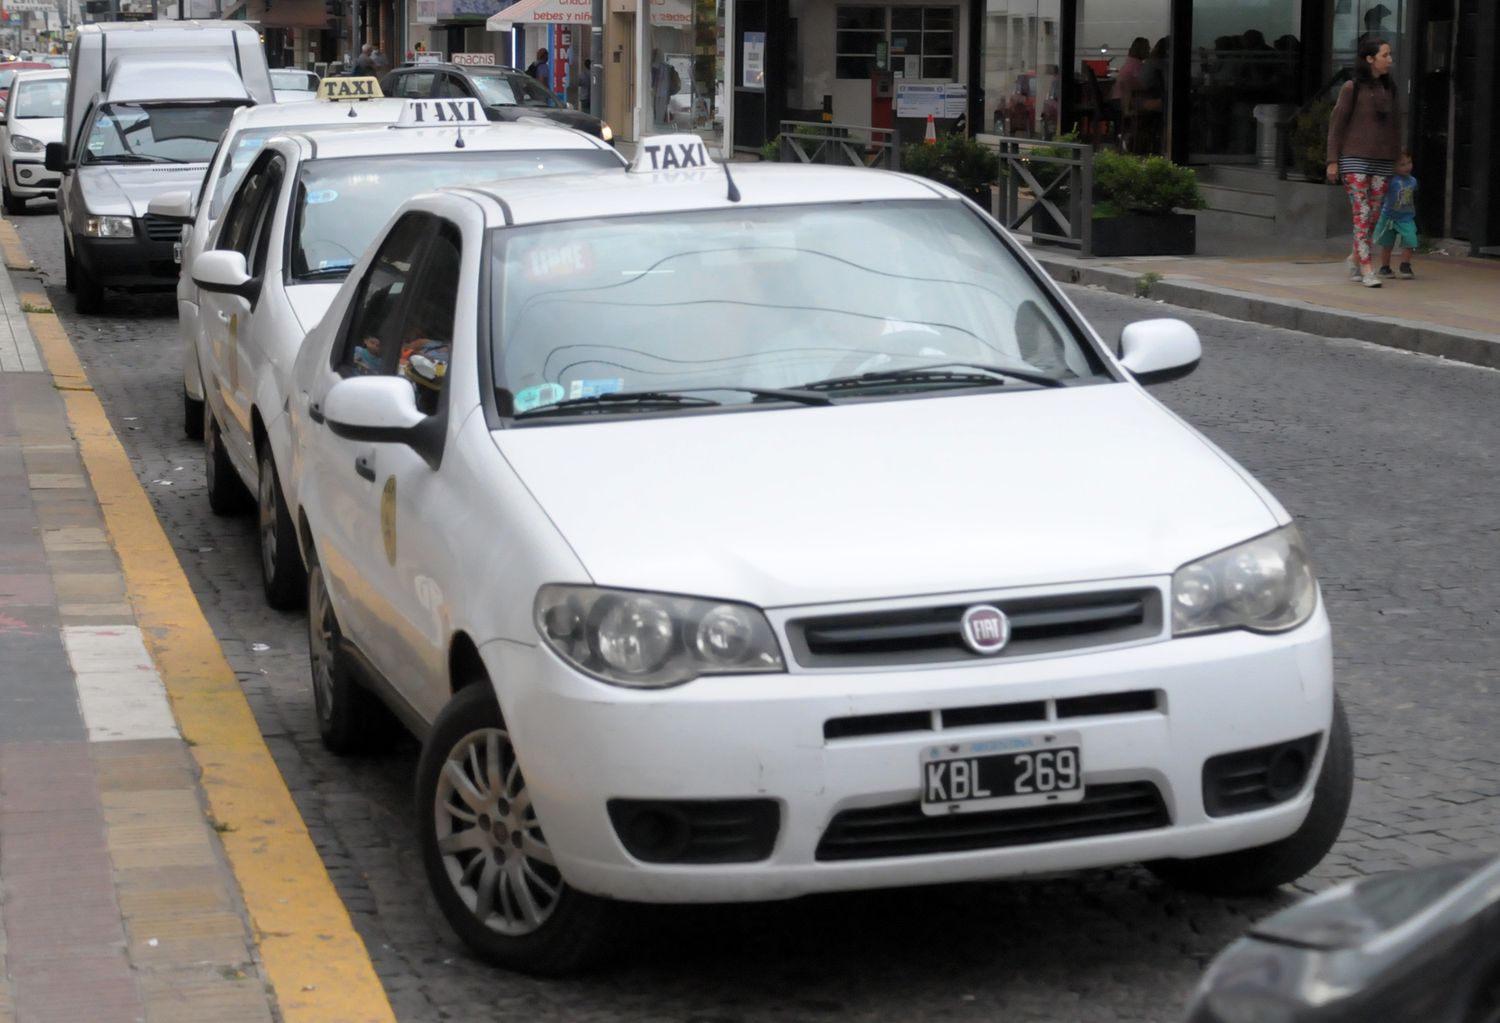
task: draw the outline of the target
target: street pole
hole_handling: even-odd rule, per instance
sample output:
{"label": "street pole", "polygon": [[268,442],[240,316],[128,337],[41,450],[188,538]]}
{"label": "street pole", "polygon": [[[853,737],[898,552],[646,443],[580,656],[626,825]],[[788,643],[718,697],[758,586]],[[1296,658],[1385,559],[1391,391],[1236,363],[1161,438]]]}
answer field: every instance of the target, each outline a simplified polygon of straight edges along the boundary
{"label": "street pole", "polygon": [[590,108],[588,112],[595,117],[602,117],[603,109],[603,89],[604,55],[603,34],[605,11],[604,0],[592,0],[592,18],[590,46]]}

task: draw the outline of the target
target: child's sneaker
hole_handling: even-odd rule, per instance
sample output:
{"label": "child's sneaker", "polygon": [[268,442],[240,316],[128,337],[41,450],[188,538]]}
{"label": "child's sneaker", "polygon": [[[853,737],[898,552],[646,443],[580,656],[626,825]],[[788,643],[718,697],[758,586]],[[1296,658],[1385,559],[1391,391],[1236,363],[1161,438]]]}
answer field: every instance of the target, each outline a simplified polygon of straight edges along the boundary
{"label": "child's sneaker", "polygon": [[1352,255],[1345,259],[1344,263],[1350,279],[1355,281],[1359,281],[1362,275],[1357,262]]}
{"label": "child's sneaker", "polygon": [[1399,267],[1399,274],[1401,278],[1410,280],[1415,277],[1411,264],[1408,262],[1402,262]]}
{"label": "child's sneaker", "polygon": [[1379,277],[1383,280],[1390,280],[1395,278],[1395,274],[1389,266],[1381,266],[1376,272],[1378,277]]}
{"label": "child's sneaker", "polygon": [[1368,288],[1377,288],[1382,286],[1382,280],[1376,272],[1371,272],[1364,275],[1360,281],[1362,285]]}

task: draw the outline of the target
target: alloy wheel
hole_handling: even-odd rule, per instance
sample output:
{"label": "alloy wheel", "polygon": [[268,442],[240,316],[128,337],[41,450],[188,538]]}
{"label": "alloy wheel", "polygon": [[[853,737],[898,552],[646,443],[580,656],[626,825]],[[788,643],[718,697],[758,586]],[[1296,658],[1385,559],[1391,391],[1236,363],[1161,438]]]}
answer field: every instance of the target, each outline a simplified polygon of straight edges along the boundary
{"label": "alloy wheel", "polygon": [[275,478],[268,458],[261,463],[257,489],[260,548],[263,576],[268,583],[276,578],[277,560],[277,539],[278,507]]}
{"label": "alloy wheel", "polygon": [[314,564],[311,568],[309,588],[313,601],[309,609],[309,650],[316,711],[320,721],[327,723],[332,719],[334,697],[334,659],[337,641],[337,625],[323,579],[321,565]]}
{"label": "alloy wheel", "polygon": [[556,911],[563,889],[562,879],[543,834],[507,733],[501,728],[481,728],[467,734],[450,749],[438,780],[433,809],[438,852],[453,889],[476,920],[494,932],[515,938],[537,932]]}

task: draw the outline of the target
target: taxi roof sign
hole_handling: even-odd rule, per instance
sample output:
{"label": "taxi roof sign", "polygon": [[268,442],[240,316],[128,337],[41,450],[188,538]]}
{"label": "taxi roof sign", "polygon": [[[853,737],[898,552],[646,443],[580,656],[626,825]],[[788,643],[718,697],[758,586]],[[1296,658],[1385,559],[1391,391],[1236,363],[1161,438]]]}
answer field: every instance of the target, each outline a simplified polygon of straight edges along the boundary
{"label": "taxi roof sign", "polygon": [[426,127],[476,127],[488,125],[488,120],[482,107],[476,99],[469,97],[444,99],[407,99],[396,123],[397,127],[411,128]]}
{"label": "taxi roof sign", "polygon": [[318,89],[318,99],[336,101],[357,101],[384,97],[378,81],[375,77],[332,76],[321,80]]}
{"label": "taxi roof sign", "polygon": [[647,136],[640,141],[630,171],[650,173],[667,170],[706,169],[712,166],[708,151],[702,139],[696,135],[682,133],[678,134]]}

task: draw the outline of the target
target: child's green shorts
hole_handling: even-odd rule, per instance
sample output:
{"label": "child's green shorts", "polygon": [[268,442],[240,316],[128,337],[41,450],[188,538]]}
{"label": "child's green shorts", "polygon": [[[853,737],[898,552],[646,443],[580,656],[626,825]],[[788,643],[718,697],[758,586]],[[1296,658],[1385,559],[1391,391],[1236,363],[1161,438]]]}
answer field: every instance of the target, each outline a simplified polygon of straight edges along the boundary
{"label": "child's green shorts", "polygon": [[1414,218],[1396,221],[1383,217],[1378,223],[1374,232],[1374,244],[1380,247],[1394,245],[1396,238],[1400,238],[1403,248],[1414,249],[1418,246],[1418,237]]}

